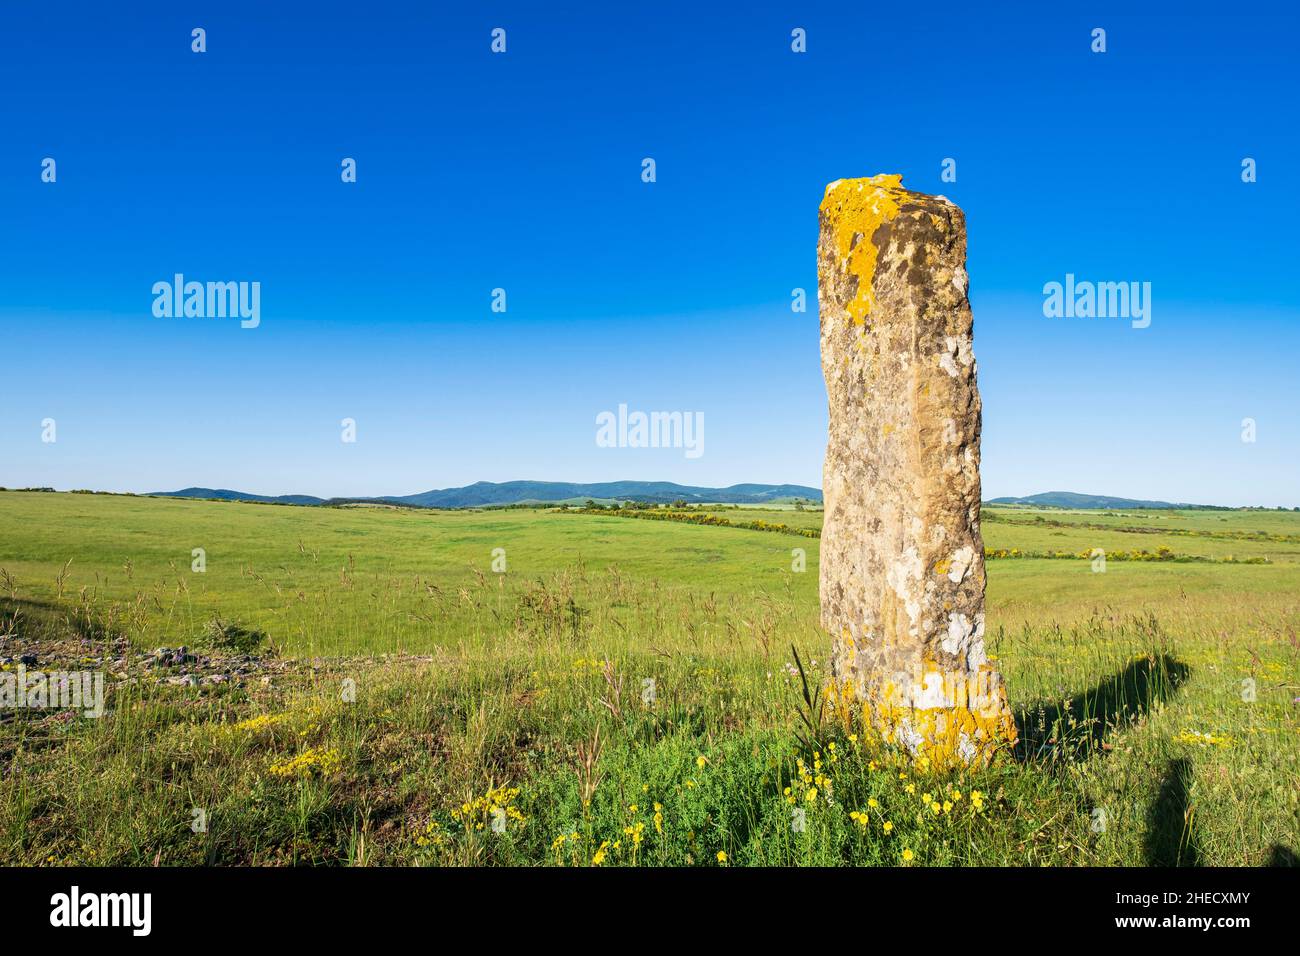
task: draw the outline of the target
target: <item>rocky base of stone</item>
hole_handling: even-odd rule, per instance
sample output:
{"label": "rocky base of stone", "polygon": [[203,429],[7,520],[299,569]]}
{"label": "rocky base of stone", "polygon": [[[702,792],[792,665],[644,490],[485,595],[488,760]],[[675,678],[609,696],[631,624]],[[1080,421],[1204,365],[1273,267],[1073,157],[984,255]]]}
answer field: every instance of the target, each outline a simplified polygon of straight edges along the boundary
{"label": "rocky base of stone", "polygon": [[985,766],[1014,747],[1019,736],[1000,675],[986,664],[974,672],[941,670],[937,666],[918,664],[911,674],[896,674],[892,680],[846,677],[835,680],[829,693],[834,707],[849,720],[857,721],[878,739],[907,752],[921,769],[934,770]]}

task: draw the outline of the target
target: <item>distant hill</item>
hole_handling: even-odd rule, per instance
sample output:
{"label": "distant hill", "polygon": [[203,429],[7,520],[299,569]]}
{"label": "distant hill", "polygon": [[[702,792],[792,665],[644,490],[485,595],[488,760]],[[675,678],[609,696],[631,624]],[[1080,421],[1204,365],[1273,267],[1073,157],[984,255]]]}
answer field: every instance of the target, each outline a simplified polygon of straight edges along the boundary
{"label": "distant hill", "polygon": [[1068,492],[1047,492],[1024,497],[1002,497],[988,500],[990,504],[1005,504],[1078,509],[1169,509],[1202,507],[1188,504],[1178,504],[1161,501],[1131,499],[1119,497],[1092,495]]}
{"label": "distant hill", "polygon": [[304,495],[264,496],[229,490],[194,487],[172,492],[156,492],[155,496],[230,500],[290,504],[314,505],[350,502],[377,502],[418,507],[459,508],[499,505],[594,500],[632,500],[667,504],[679,500],[691,503],[766,504],[799,498],[819,502],[823,499],[820,489],[797,485],[738,484],[725,488],[685,486],[669,482],[624,481],[600,483],[581,483],[513,481],[503,483],[479,482],[465,487],[435,490],[404,496],[323,499]]}
{"label": "distant hill", "polygon": [[172,492],[151,492],[149,496],[164,497],[197,498],[242,501],[306,505],[324,504],[326,499],[305,495],[264,496],[225,489],[218,489],[191,487]]}

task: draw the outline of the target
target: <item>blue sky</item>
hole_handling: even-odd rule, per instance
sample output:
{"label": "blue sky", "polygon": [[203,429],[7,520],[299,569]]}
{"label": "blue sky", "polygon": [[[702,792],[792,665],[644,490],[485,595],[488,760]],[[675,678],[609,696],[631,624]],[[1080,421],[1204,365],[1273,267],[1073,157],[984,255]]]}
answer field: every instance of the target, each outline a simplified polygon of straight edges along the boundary
{"label": "blue sky", "polygon": [[[1223,504],[1300,505],[1300,298],[1296,291],[1295,18],[1263,4],[1237,5],[1228,17],[1196,4],[1134,16],[1133,5],[1038,5],[976,13],[934,3],[892,16],[871,4],[749,4],[725,13],[701,4],[606,5],[185,3],[5,5],[0,13],[0,318],[5,388],[0,411],[0,485],[147,491],[206,484],[263,493],[402,494],[484,480],[673,480],[685,483],[819,482],[827,416],[815,312],[817,209],[826,183],[838,178],[898,171],[910,188],[947,195],[965,209],[984,427],[985,496],[1067,490]],[[194,280],[261,282],[261,326],[243,330],[236,319],[155,318],[151,286],[179,272]],[[1152,326],[1134,330],[1125,319],[1044,318],[1042,285],[1065,278],[1152,283]],[[595,416],[618,407],[703,413],[705,452],[596,447]],[[808,289],[810,311],[791,313],[792,288]],[[340,182],[341,158],[357,159],[357,183]],[[340,419],[357,420],[357,442],[340,442]],[[490,52],[492,28],[507,30],[507,53]],[[807,30],[807,53],[790,51],[792,28]],[[1242,158],[1257,160],[1258,182],[1241,182]],[[506,289],[508,312],[491,312],[491,289]],[[192,28],[207,30],[207,53],[191,52]],[[57,160],[57,183],[41,182],[42,158]],[[1107,30],[1105,54],[1090,52],[1092,28]],[[657,182],[641,182],[642,158],[655,158]],[[57,442],[41,442],[43,418],[57,421]],[[957,182],[940,181],[943,159],[956,159]],[[1242,419],[1256,420],[1256,442],[1242,442]]]}

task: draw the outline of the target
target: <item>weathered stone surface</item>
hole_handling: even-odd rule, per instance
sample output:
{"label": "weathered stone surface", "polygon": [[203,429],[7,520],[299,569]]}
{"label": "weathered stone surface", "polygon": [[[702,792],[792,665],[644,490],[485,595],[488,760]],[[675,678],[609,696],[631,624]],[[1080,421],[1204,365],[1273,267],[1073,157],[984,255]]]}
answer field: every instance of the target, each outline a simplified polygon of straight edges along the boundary
{"label": "weathered stone surface", "polygon": [[934,766],[982,763],[1016,736],[1001,677],[986,659],[983,640],[985,575],[979,520],[981,407],[972,348],[972,319],[967,293],[965,220],[962,211],[947,199],[904,190],[899,176],[879,176],[830,183],[821,206],[818,257],[822,363],[829,397],[830,426],[823,478],[825,513],[820,565],[821,616],[834,641],[832,664],[840,702],[854,701],[881,735],[906,747],[920,762]]}

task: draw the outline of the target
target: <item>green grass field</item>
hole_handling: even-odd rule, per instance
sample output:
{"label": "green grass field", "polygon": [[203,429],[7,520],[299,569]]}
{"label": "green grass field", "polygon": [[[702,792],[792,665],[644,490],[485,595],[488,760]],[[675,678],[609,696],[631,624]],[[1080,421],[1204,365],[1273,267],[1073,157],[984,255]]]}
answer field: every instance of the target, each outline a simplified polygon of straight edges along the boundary
{"label": "green grass field", "polygon": [[[107,670],[109,714],[94,720],[55,710],[0,711],[0,864],[291,863],[657,865],[1107,865],[1165,863],[1244,866],[1293,861],[1300,850],[1300,513],[1233,511],[1072,512],[985,508],[988,561],[988,640],[1021,718],[1022,747],[985,771],[925,776],[852,725],[798,716],[809,711],[791,645],[805,662],[810,692],[825,683],[828,640],[818,629],[816,537],[607,515],[528,510],[444,512],[371,508],[310,508],[96,495],[0,492],[0,659],[36,653],[34,668]],[[819,530],[820,511],[717,508],[719,517]],[[183,645],[212,659],[195,687],[184,665],[148,667],[150,650]],[[1167,551],[1163,560],[1057,559],[1020,554]],[[236,650],[218,646],[235,626],[265,640]]]}

